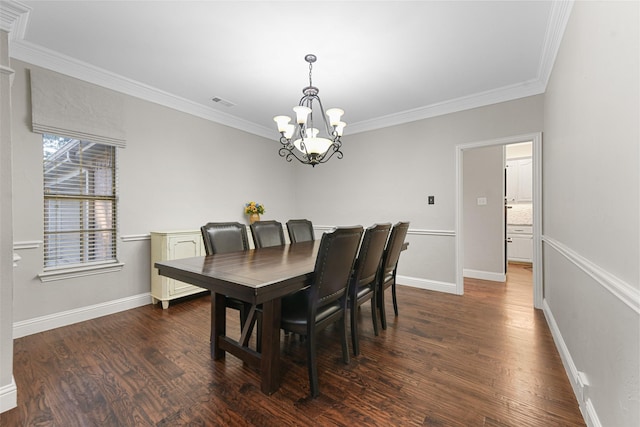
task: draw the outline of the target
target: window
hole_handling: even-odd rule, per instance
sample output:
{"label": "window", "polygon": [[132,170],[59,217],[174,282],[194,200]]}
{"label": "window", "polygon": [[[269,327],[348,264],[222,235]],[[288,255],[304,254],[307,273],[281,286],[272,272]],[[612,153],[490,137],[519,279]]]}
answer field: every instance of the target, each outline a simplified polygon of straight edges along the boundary
{"label": "window", "polygon": [[43,133],[44,199],[44,269],[77,267],[93,264],[102,264],[116,261],[116,205],[117,200],[116,185],[116,146],[108,145],[51,135]]}

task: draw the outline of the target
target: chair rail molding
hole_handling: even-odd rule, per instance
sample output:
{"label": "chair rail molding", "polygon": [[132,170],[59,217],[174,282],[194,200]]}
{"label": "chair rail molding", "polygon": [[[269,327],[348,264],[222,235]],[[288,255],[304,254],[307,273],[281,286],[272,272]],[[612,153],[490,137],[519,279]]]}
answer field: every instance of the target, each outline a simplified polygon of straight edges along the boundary
{"label": "chair rail molding", "polygon": [[[456,233],[454,230],[443,230],[421,229],[409,228],[407,234],[410,235],[436,236],[446,236],[455,237]],[[333,230],[337,226],[323,225],[314,225],[313,228],[318,231],[327,232]]]}
{"label": "chair rail molding", "polygon": [[140,234],[122,235],[120,238],[122,242],[144,241],[152,239],[149,233],[142,233],[144,234]]}
{"label": "chair rail molding", "polygon": [[44,242],[40,240],[34,240],[32,241],[14,241],[13,246],[13,250],[35,249],[39,248],[42,244]]}
{"label": "chair rail molding", "polygon": [[444,236],[455,237],[457,233],[453,230],[439,230],[417,229],[409,229],[407,234],[413,235],[432,236]]}
{"label": "chair rail molding", "polygon": [[542,241],[567,259],[591,277],[603,287],[629,307],[634,310],[636,314],[640,314],[640,291],[579,254],[560,242],[550,237],[542,235]]}

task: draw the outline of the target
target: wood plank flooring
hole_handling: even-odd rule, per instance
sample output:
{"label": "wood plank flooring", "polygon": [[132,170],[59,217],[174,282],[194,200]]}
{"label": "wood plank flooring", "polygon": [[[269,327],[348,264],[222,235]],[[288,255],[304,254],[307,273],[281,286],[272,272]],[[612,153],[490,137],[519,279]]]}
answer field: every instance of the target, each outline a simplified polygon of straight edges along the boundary
{"label": "wood plank flooring", "polygon": [[[531,268],[510,265],[507,284],[466,279],[464,297],[398,286],[399,315],[396,319],[388,297],[389,328],[374,337],[368,303],[360,311],[361,355],[343,365],[337,329],[331,327],[319,334],[319,367],[320,397],[308,399],[309,392],[304,344],[292,337],[282,335],[283,376],[281,389],[270,397],[260,393],[258,373],[228,354],[224,361],[212,361],[209,354],[209,295],[174,303],[166,310],[151,305],[14,340],[14,374],[18,389],[18,407],[0,415],[2,427],[25,426],[257,426],[310,425],[435,426],[585,426],[578,406],[542,312],[532,309]],[[239,334],[237,311],[227,310],[230,333]]]}

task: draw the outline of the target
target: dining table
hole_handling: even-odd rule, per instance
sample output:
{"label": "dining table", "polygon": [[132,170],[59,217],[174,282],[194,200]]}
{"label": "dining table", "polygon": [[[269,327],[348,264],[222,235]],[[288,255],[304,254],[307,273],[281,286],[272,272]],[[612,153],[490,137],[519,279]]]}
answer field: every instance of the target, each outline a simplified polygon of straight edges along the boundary
{"label": "dining table", "polygon": [[[281,380],[280,367],[280,337],[281,297],[302,289],[311,284],[320,240],[264,248],[155,262],[154,266],[160,275],[203,288],[211,291],[211,326],[210,345],[211,355],[214,360],[223,359],[226,353],[230,353],[251,366],[259,370],[261,378],[261,392],[270,395],[279,389]],[[238,341],[226,335],[226,297],[233,297],[251,304],[249,319],[253,319],[256,309],[261,312],[260,332],[261,336],[261,348],[257,351],[249,347],[248,342],[254,321],[246,321]]]}

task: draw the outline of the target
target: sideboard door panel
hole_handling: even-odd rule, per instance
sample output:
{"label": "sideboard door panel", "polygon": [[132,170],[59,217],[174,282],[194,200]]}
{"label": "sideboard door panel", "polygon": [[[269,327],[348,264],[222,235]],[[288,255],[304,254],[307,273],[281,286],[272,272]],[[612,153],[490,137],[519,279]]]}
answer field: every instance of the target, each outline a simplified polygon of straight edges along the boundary
{"label": "sideboard door panel", "polygon": [[162,276],[158,275],[157,269],[154,266],[155,262],[176,259],[201,256],[205,253],[200,230],[190,230],[188,231],[162,232],[151,232],[151,293],[154,304],[161,300],[163,308],[168,308],[170,300],[202,292],[206,292],[204,289]]}

